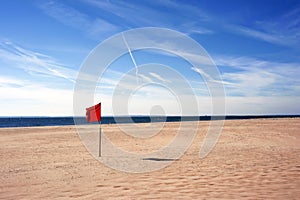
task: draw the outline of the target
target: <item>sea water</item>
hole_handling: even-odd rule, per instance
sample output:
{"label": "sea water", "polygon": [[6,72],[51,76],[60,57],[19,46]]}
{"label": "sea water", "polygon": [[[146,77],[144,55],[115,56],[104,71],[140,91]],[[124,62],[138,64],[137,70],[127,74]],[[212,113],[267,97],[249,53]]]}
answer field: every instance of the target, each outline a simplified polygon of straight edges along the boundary
{"label": "sea water", "polygon": [[[217,116],[213,117],[209,116],[187,116],[183,117],[179,116],[133,116],[113,117],[105,116],[101,118],[101,123],[104,124],[127,123],[140,123],[161,122],[169,122],[188,121],[203,120],[203,121],[223,119],[230,119],[234,120],[241,119],[246,119],[269,118],[281,118],[300,117],[300,115],[248,115],[248,116],[245,115],[241,116]],[[75,117],[77,118],[71,117],[0,117],[0,128],[7,127],[20,127],[43,126],[56,126],[69,125],[80,124],[91,124],[87,123],[85,117]]]}

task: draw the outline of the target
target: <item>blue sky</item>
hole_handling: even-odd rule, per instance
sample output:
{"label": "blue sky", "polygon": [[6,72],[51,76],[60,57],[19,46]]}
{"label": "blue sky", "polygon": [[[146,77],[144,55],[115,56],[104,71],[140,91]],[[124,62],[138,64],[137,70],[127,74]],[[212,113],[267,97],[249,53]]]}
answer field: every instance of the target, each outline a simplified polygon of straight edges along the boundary
{"label": "blue sky", "polygon": [[[296,1],[279,1],[275,0],[251,1],[216,1],[212,0],[194,1],[162,1],[158,0],[150,1],[106,1],[86,0],[44,1],[14,0],[1,2],[0,13],[0,116],[69,116],[73,114],[73,90],[76,77],[82,63],[92,49],[101,42],[114,34],[134,28],[149,27],[159,27],[172,29],[186,34],[201,44],[210,55],[220,71],[225,86],[227,114],[300,114],[300,79],[300,3]],[[101,98],[104,103],[104,114],[111,115],[111,93],[114,83],[118,81],[124,72],[134,66],[128,54],[116,62],[115,66],[124,66],[124,68],[112,66],[104,77],[108,87],[104,88],[97,93],[97,98]],[[169,92],[156,90],[157,95],[164,98],[154,100],[158,104],[165,105],[167,114],[177,114],[177,104],[171,103]],[[148,114],[150,108],[145,109],[145,100],[137,97],[131,103],[134,108],[131,114]],[[210,114],[208,95],[196,92],[200,103],[200,114]],[[133,52],[138,65],[158,58],[151,52],[146,56],[141,52]],[[177,65],[184,65],[184,62],[167,56],[161,56],[159,61]],[[192,69],[184,75],[192,82],[197,80]],[[203,85],[195,83],[192,87],[197,91],[203,89]],[[149,94],[155,96],[150,89]]]}

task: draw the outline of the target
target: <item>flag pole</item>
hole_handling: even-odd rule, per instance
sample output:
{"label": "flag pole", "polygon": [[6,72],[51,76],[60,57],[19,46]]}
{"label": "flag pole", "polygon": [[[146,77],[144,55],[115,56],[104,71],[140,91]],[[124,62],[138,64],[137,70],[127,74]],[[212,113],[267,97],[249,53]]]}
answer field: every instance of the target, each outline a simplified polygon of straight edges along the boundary
{"label": "flag pole", "polygon": [[101,152],[102,154],[101,150],[101,146],[103,145],[101,145],[102,141],[101,140],[101,134],[102,136],[101,132],[102,134],[101,127],[101,120],[99,123],[99,157],[101,157]]}

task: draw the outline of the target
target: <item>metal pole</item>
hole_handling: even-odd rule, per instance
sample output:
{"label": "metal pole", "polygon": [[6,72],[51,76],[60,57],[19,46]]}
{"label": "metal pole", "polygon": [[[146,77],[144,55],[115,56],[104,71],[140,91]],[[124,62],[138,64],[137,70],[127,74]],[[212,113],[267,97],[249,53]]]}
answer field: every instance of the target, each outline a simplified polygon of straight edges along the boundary
{"label": "metal pole", "polygon": [[102,136],[101,131],[101,122],[100,120],[99,127],[99,157],[101,157],[101,145],[102,147],[101,142],[101,134]]}

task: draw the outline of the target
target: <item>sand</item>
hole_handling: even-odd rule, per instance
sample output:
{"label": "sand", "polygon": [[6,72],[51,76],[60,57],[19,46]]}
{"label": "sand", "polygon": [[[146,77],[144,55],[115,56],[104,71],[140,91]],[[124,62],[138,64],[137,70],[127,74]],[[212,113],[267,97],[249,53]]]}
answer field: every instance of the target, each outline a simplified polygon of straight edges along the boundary
{"label": "sand", "polygon": [[[239,120],[226,121],[223,131],[216,146],[210,154],[204,159],[199,159],[198,155],[201,144],[208,128],[209,122],[200,122],[201,126],[191,146],[183,156],[162,170],[147,173],[135,174],[122,172],[109,168],[93,158],[88,152],[77,135],[76,130],[73,126],[16,128],[0,128],[0,199],[142,199],[245,199],[300,199],[300,118],[291,119],[273,119]],[[178,127],[178,123],[166,123],[162,133],[148,140],[134,139],[123,135],[116,125],[102,125],[103,129],[107,130],[107,136],[122,148],[132,151],[149,151],[169,142],[173,132]],[[162,161],[148,160],[148,162],[164,162]]]}

